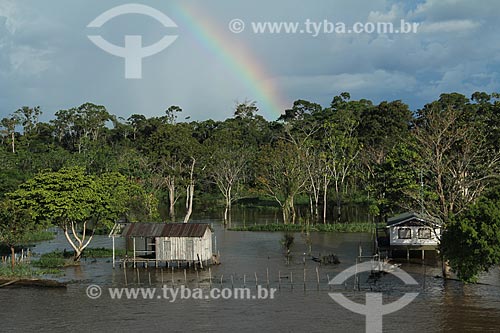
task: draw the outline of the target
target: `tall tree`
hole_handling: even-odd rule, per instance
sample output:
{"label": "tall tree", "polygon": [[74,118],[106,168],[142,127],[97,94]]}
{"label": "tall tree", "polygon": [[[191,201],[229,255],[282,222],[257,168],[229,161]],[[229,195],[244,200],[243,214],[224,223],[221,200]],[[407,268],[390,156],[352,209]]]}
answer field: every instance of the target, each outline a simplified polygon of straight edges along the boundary
{"label": "tall tree", "polygon": [[304,151],[294,144],[283,140],[278,140],[274,147],[268,145],[262,149],[259,158],[258,182],[266,194],[272,198],[279,204],[282,209],[284,224],[290,223],[294,224],[296,220],[295,201],[295,197],[304,190],[308,180],[307,168],[305,166],[305,158]]}
{"label": "tall tree", "polygon": [[4,127],[4,131],[6,135],[10,137],[11,143],[11,149],[12,153],[16,153],[16,126],[20,124],[20,120],[17,114],[14,114],[9,117],[3,118],[0,123]]}
{"label": "tall tree", "polygon": [[328,171],[324,174],[330,175],[333,182],[336,198],[337,215],[336,220],[340,221],[341,217],[341,194],[348,178],[351,174],[357,157],[360,151],[360,146],[356,134],[356,130],[358,122],[349,111],[340,110],[335,113],[334,120],[324,123],[326,160]]}
{"label": "tall tree", "polygon": [[449,260],[451,267],[457,274],[460,279],[466,282],[476,282],[480,273],[500,264],[500,188],[496,187],[478,200],[478,201],[462,213],[452,217],[449,224],[442,237],[441,248],[445,258]]}
{"label": "tall tree", "polygon": [[22,208],[17,205],[10,199],[5,199],[0,202],[0,243],[6,244],[11,249],[11,266],[13,270],[16,264],[15,259],[15,247],[19,245],[25,244],[29,237],[30,233],[40,228],[40,225],[35,224],[28,211],[28,210]]}
{"label": "tall tree", "polygon": [[[473,110],[465,96],[458,94],[443,94],[440,100],[427,105],[419,114],[414,126],[413,134],[416,141],[415,149],[422,160],[421,164],[415,167],[424,170],[428,198],[424,203],[424,208],[429,215],[438,218],[446,224],[452,215],[460,213],[478,198],[479,198],[490,181],[498,177],[500,169],[500,153],[498,147],[492,148],[486,140],[488,129],[482,121],[475,121]],[[416,204],[420,204],[420,195],[416,192],[413,198]]]}
{"label": "tall tree", "polygon": [[75,251],[74,261],[79,261],[83,251],[91,242],[97,228],[102,227],[110,227],[116,220],[127,212],[132,199],[130,194],[139,192],[135,186],[129,182],[121,175],[117,173],[106,173],[99,177],[88,175],[80,168],[69,168],[54,172],[47,172],[41,173],[21,185],[21,187],[9,196],[17,205],[30,210],[32,218],[39,223],[45,224],[50,223],[61,228],[68,242]]}

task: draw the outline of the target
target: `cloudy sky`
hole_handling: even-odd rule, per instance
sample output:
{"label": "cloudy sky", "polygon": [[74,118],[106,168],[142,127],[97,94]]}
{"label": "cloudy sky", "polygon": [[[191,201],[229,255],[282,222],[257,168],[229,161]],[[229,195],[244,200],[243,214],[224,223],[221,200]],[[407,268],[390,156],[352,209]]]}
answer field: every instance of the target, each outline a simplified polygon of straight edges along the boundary
{"label": "cloudy sky", "polygon": [[[45,120],[51,119],[54,112],[90,102],[105,105],[110,113],[126,118],[135,113],[159,117],[169,105],[179,105],[184,109],[183,116],[198,120],[211,118],[221,120],[231,116],[236,101],[255,100],[265,118],[273,120],[296,99],[305,99],[327,106],[334,96],[347,90],[354,99],[367,98],[377,103],[384,100],[403,99],[414,111],[444,92],[459,92],[469,96],[475,91],[500,92],[500,63],[499,22],[500,0],[438,0],[402,1],[380,0],[258,0],[248,1],[220,0],[138,1],[98,0],[0,0],[0,116],[4,117],[24,105],[41,105]],[[348,28],[357,22],[391,22],[398,28],[401,21],[420,23],[416,33],[402,34],[367,33],[351,34],[322,33],[315,37],[307,33],[254,33],[251,22],[320,22],[344,23]],[[153,45],[167,35],[178,36],[174,43],[160,52],[142,60],[142,79],[125,79],[124,59],[107,53],[92,43],[87,35],[100,35],[110,43],[124,47],[125,35],[141,35],[143,46]],[[156,19],[142,14],[120,15],[109,20],[100,27],[87,27],[89,23],[108,9],[131,2],[149,6],[168,16],[178,27],[166,27]],[[235,18],[245,23],[245,31],[236,34],[230,31],[229,24]]]}

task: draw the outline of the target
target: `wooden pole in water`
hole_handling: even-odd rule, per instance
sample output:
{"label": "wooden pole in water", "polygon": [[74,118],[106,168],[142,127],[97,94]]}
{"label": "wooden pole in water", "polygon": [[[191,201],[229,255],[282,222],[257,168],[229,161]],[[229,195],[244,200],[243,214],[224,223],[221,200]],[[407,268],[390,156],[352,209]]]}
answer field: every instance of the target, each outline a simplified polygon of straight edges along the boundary
{"label": "wooden pole in water", "polygon": [[172,265],[171,274],[172,286],[175,286],[174,275],[174,268]]}
{"label": "wooden pole in water", "polygon": [[151,286],[152,285],[151,280],[151,274],[149,271],[148,273],[149,285]]}
{"label": "wooden pole in water", "polygon": [[293,272],[290,272],[290,276],[291,286],[291,290],[293,290]]}
{"label": "wooden pole in water", "polygon": [[244,274],[243,279],[243,288],[246,288],[246,274]]}
{"label": "wooden pole in water", "polygon": [[281,288],[281,275],[279,270],[278,275],[278,290],[282,289]]}
{"label": "wooden pole in water", "polygon": [[138,285],[140,285],[140,275],[139,270],[140,269],[136,268],[137,277]]}
{"label": "wooden pole in water", "polygon": [[234,289],[234,279],[232,274],[231,277],[231,288]]}
{"label": "wooden pole in water", "polygon": [[164,281],[163,268],[161,268],[161,280],[162,286],[164,283]]}
{"label": "wooden pole in water", "polygon": [[113,235],[112,240],[112,267],[114,270],[115,266],[115,238]]}
{"label": "wooden pole in water", "polygon": [[134,236],[133,241],[133,268],[136,268],[136,240]]}
{"label": "wooden pole in water", "polygon": [[328,274],[327,274],[328,288],[330,291],[331,289],[330,278]]}
{"label": "wooden pole in water", "polygon": [[304,282],[304,290],[306,290],[306,269],[304,268],[303,276]]}
{"label": "wooden pole in water", "polygon": [[125,282],[125,286],[128,286],[127,278],[126,265],[125,261],[123,266],[124,272],[124,276]]}
{"label": "wooden pole in water", "polygon": [[255,284],[257,290],[258,287],[258,278],[256,272],[254,272],[255,278]]}
{"label": "wooden pole in water", "polygon": [[220,284],[222,290],[223,278],[223,274],[222,273],[220,280]]}
{"label": "wooden pole in water", "polygon": [[319,270],[317,265],[316,267],[317,283],[317,290],[319,290],[320,283]]}
{"label": "wooden pole in water", "polygon": [[267,282],[267,288],[269,288],[269,268],[266,268],[266,272]]}
{"label": "wooden pole in water", "polygon": [[184,280],[186,286],[187,284],[187,273],[185,268],[184,270]]}

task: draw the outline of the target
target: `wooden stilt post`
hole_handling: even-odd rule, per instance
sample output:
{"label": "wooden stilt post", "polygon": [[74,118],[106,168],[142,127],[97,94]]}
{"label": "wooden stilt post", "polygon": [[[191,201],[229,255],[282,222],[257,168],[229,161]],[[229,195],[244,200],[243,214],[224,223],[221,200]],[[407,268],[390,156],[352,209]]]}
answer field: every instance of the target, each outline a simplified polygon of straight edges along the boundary
{"label": "wooden stilt post", "polygon": [[306,289],[306,271],[305,267],[303,272],[304,286],[304,292]]}
{"label": "wooden stilt post", "polygon": [[126,267],[125,261],[123,266],[124,272],[124,276],[125,282],[125,286],[128,286],[127,276]]}
{"label": "wooden stilt post", "polygon": [[317,283],[317,290],[319,291],[320,282],[319,271],[318,266],[316,266]]}
{"label": "wooden stilt post", "polygon": [[115,266],[115,238],[113,235],[112,240],[112,267],[114,270]]}
{"label": "wooden stilt post", "polygon": [[133,241],[133,268],[136,268],[136,240],[134,236]]}

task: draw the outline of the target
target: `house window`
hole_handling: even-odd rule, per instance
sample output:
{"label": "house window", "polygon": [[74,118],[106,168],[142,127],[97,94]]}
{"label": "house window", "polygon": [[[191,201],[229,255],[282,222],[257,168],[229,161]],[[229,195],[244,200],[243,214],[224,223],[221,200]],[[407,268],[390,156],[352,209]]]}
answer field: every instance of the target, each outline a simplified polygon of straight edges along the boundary
{"label": "house window", "polygon": [[419,228],[418,231],[418,238],[421,239],[431,239],[431,229],[429,228]]}
{"label": "house window", "polygon": [[398,238],[401,239],[411,239],[411,229],[409,228],[399,228],[398,231]]}

